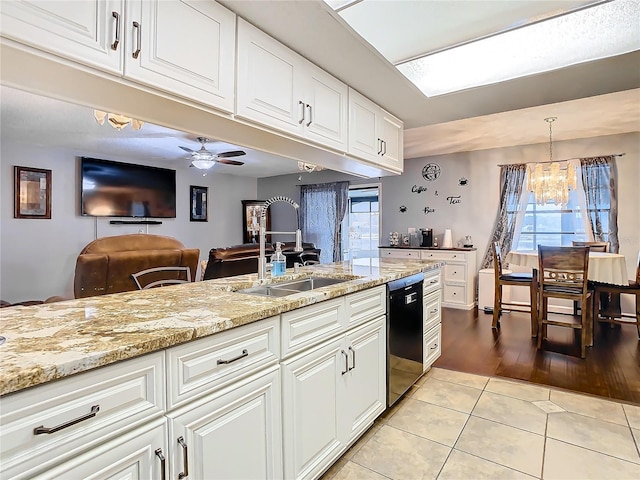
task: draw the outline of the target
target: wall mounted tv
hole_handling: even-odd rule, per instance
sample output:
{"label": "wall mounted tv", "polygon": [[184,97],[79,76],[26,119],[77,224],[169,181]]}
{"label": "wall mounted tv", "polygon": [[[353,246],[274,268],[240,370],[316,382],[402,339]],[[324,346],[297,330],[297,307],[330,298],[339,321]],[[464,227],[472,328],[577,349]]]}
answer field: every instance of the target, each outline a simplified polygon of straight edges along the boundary
{"label": "wall mounted tv", "polygon": [[81,214],[88,216],[156,218],[176,218],[176,174],[175,170],[81,157]]}

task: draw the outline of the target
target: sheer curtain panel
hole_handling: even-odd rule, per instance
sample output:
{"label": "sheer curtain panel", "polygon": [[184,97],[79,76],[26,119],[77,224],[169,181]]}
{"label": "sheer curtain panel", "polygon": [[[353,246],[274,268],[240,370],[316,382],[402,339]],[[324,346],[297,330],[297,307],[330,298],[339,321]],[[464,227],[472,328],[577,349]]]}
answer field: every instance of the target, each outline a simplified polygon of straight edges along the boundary
{"label": "sheer curtain panel", "polygon": [[341,261],[342,255],[339,236],[341,223],[346,212],[348,197],[349,182],[330,183],[301,186],[300,208],[302,237],[305,242],[313,242],[316,247],[321,249],[320,262],[327,263]]}
{"label": "sheer curtain panel", "polygon": [[518,214],[518,209],[523,191],[527,168],[525,164],[501,165],[500,178],[501,189],[500,196],[500,208],[488,246],[482,261],[481,268],[490,268],[493,264],[493,257],[491,245],[493,242],[497,242],[501,250],[506,254],[511,250]]}
{"label": "sheer curtain panel", "polygon": [[610,241],[610,251],[615,253],[619,251],[617,220],[617,200],[615,166],[614,156],[584,158],[580,159],[582,178],[586,199],[587,213],[593,232],[593,241]]}

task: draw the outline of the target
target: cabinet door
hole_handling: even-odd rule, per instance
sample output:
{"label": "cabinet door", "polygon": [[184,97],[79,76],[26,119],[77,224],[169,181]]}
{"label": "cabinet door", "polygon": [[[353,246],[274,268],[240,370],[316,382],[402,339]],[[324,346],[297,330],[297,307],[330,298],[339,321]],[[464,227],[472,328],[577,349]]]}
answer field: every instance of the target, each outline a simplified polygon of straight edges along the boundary
{"label": "cabinet door", "polygon": [[166,478],[168,465],[166,418],[162,417],[141,428],[132,431],[127,434],[101,445],[55,467],[47,469],[41,474],[30,478],[45,479],[111,479],[116,480],[123,479],[140,480]]}
{"label": "cabinet door", "polygon": [[344,151],[347,151],[347,137],[348,87],[332,76],[311,64],[307,63],[304,68],[307,72],[304,88],[306,101],[305,106],[305,136],[312,141]]}
{"label": "cabinet door", "polygon": [[233,112],[234,101],[235,14],[215,2],[143,0],[132,0],[127,2],[127,12],[125,62],[125,77],[225,111]]}
{"label": "cabinet door", "polygon": [[340,402],[344,397],[342,375],[347,369],[343,338],[341,337],[307,350],[301,354],[281,363],[283,387],[283,426],[285,479],[314,478],[315,476],[337,457],[343,446],[340,440],[341,433],[338,423],[339,411],[347,406]]}
{"label": "cabinet door", "polygon": [[277,365],[262,373],[232,385],[217,394],[206,397],[170,414],[169,441],[171,452],[171,478],[179,478],[180,473],[188,474],[190,479],[283,479],[282,470],[280,395],[280,373]]}
{"label": "cabinet door", "polygon": [[386,112],[382,111],[380,118],[380,137],[383,143],[380,161],[385,167],[401,172],[403,168],[403,124],[400,120]]}
{"label": "cabinet door", "polygon": [[373,322],[352,331],[346,338],[347,352],[349,356],[349,372],[341,377],[345,385],[346,396],[341,411],[345,416],[339,422],[346,429],[343,433],[345,444],[358,436],[386,409],[386,330],[385,317],[380,317]]}
{"label": "cabinet door", "polygon": [[[54,54],[106,71],[121,74],[123,67],[122,63],[123,55],[124,0],[86,0],[81,2],[72,0],[56,1],[39,0],[41,1],[3,1],[1,6],[2,12],[2,20],[0,30],[3,36]],[[116,43],[117,34],[120,41]]]}
{"label": "cabinet door", "polygon": [[305,112],[305,105],[300,89],[301,81],[300,76],[299,57],[286,47],[243,20],[238,18],[238,48],[237,55],[238,61],[236,111],[237,116],[258,122],[271,127],[302,136]]}
{"label": "cabinet door", "polygon": [[349,89],[349,153],[367,160],[378,162],[378,157],[382,150],[382,145],[378,133],[377,128],[379,109],[375,104],[352,89]]}

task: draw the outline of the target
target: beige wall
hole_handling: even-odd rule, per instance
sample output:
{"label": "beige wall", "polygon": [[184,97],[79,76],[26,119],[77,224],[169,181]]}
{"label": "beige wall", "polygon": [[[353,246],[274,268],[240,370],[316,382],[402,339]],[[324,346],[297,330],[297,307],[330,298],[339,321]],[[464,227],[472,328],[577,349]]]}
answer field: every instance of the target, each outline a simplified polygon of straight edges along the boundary
{"label": "beige wall", "polygon": [[[1,136],[0,184],[0,299],[13,302],[35,299],[42,300],[55,295],[73,297],[73,279],[77,255],[86,244],[99,237],[143,232],[174,237],[190,248],[200,248],[200,259],[206,259],[212,247],[242,243],[242,211],[241,200],[255,198],[257,181],[253,178],[230,175],[210,174],[205,177],[196,169],[177,169],[177,219],[161,219],[163,225],[109,225],[109,218],[82,217],[79,213],[79,178],[77,170],[79,152],[40,148],[36,145],[18,145],[7,135]],[[13,219],[13,165],[52,169],[52,219]],[[190,222],[189,185],[207,186],[209,195],[209,222]],[[151,164],[141,158],[116,158],[103,151],[99,158],[142,164]]]}
{"label": "beige wall", "polygon": [[[393,231],[406,232],[408,227],[432,228],[441,241],[445,228],[452,230],[454,244],[463,240],[465,235],[471,235],[477,250],[478,266],[482,260],[495,220],[499,203],[499,164],[532,162],[549,159],[548,143],[537,144],[484,150],[405,160],[405,167],[403,175],[382,178],[382,228],[381,243],[388,246],[388,233]],[[554,158],[563,159],[621,153],[627,154],[617,159],[619,202],[619,228],[620,252],[626,256],[629,277],[635,272],[640,243],[640,133],[623,134],[554,142]],[[353,183],[367,183],[373,181],[350,177],[334,172],[321,172],[302,175],[302,180],[298,181],[298,174],[260,179],[258,183],[258,195],[264,198],[274,195],[283,194],[299,199],[299,184],[319,183],[347,179]],[[422,170],[427,163],[438,164],[442,173],[437,180],[430,182],[423,179]],[[289,215],[275,211],[274,221],[279,229],[291,228]],[[411,193],[413,185],[427,187],[427,192]],[[450,204],[449,197],[459,196],[460,203]],[[467,185],[460,186],[460,178],[467,178]],[[407,207],[406,214],[399,211],[401,204]],[[433,212],[425,214],[424,207],[429,207]]]}

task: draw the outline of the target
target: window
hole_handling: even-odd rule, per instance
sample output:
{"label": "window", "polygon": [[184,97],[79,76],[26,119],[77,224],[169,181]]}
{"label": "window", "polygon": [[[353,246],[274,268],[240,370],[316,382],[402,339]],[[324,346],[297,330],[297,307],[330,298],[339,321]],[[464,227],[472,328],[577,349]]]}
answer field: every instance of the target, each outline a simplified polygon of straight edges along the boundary
{"label": "window", "polygon": [[584,189],[580,180],[577,189],[570,192],[567,205],[555,205],[551,202],[544,205],[536,205],[534,193],[524,191],[518,209],[518,216],[512,250],[537,250],[539,245],[562,246],[571,246],[573,241],[609,241],[608,213],[610,208],[610,197],[608,183],[602,182],[598,188],[598,203],[597,212],[602,214],[598,216],[603,234],[594,236],[589,217],[595,216],[595,210],[587,207]]}
{"label": "window", "polygon": [[576,198],[579,192],[571,192],[569,201],[566,206],[549,203],[545,205],[536,205],[533,193],[525,192],[528,196],[526,208],[522,210],[519,235],[516,234],[515,250],[537,250],[538,245],[571,246],[573,240],[588,240],[588,235],[585,229],[583,209],[582,213]]}
{"label": "window", "polygon": [[350,187],[347,211],[341,227],[342,237],[343,260],[366,257],[378,257],[380,223],[378,186],[364,188]]}

